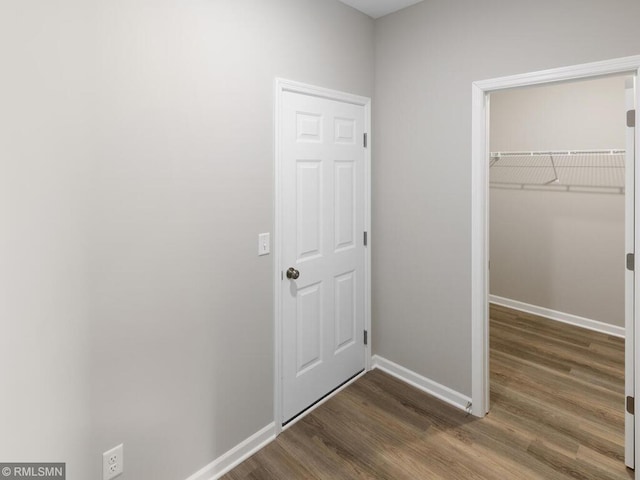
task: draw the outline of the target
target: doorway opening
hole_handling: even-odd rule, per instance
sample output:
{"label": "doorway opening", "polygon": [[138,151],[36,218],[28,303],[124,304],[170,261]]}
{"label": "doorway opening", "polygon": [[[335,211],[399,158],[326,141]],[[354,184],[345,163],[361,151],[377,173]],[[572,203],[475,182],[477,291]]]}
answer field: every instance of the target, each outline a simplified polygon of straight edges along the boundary
{"label": "doorway opening", "polygon": [[[473,83],[472,150],[473,154],[472,171],[472,315],[473,374],[472,395],[473,400],[472,413],[482,418],[489,410],[489,244],[489,175],[490,163],[489,94],[508,89],[623,74],[633,76],[635,82],[640,64],[640,56],[619,59],[483,81]],[[637,354],[633,347],[636,337],[633,320],[637,306],[638,290],[635,281],[630,293],[633,305],[630,325],[626,325],[628,349],[626,367],[625,380],[627,391],[635,392],[637,369],[633,368],[638,362]],[[635,188],[632,183],[631,189],[625,187],[627,192],[633,192],[631,226],[630,230],[633,235],[631,254],[636,250],[638,242],[636,212]],[[636,419],[631,417],[632,430],[627,430],[626,442],[632,452],[636,451]],[[550,167],[551,177],[543,183],[549,182],[547,187],[552,187],[556,180],[557,166],[552,161]],[[638,106],[638,94],[637,89],[632,95],[631,101],[634,106]],[[637,128],[631,138],[637,143]],[[635,272],[630,272],[631,278],[635,280]]]}
{"label": "doorway opening", "polygon": [[[538,418],[539,435],[552,445],[575,441],[585,458],[597,451],[611,471],[624,475],[625,383],[625,281],[629,279],[628,292],[633,291],[633,278],[625,278],[625,200],[633,200],[633,188],[627,196],[625,171],[627,138],[634,130],[626,126],[627,96],[633,97],[633,77],[626,76],[607,77],[501,91],[490,94],[489,143],[489,268],[490,408],[495,412],[508,412],[515,404],[523,406],[530,416]],[[633,466],[633,455],[629,451],[628,462]]]}

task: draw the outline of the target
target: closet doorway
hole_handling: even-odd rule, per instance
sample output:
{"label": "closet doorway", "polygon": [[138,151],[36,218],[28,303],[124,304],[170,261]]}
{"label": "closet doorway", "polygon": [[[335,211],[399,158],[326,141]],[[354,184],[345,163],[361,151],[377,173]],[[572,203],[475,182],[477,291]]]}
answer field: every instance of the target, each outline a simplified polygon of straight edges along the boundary
{"label": "closet doorway", "polygon": [[[504,152],[497,151],[491,161],[489,129],[490,95],[509,89],[539,85],[598,78],[610,75],[629,75],[635,83],[640,66],[640,56],[637,56],[500,78],[473,83],[472,134],[472,202],[472,358],[473,382],[472,386],[473,414],[482,417],[489,411],[489,284],[489,175],[491,162],[497,158],[509,160],[503,153],[523,154],[526,149]],[[626,335],[625,392],[633,399],[635,391],[638,357],[633,345],[637,335],[633,319],[638,306],[638,289],[634,282],[635,272],[624,273],[624,253],[637,251],[637,226],[634,175],[633,169],[626,168],[624,188],[625,208],[625,249],[622,253],[621,274],[626,275],[625,288],[628,293],[624,301],[626,305],[625,322]],[[529,146],[525,147],[530,156],[547,154],[547,164],[552,175],[544,181],[537,179],[540,190],[558,188],[561,180],[558,169],[558,160],[566,168],[575,167],[578,160],[573,154],[618,155],[624,150],[626,167],[635,166],[632,154],[638,137],[638,131],[632,127],[623,150],[615,147],[590,147],[583,149],[579,146],[543,147],[539,150],[530,150]],[[626,428],[625,440],[627,465],[633,465],[638,428]],[[637,89],[628,89],[627,99],[632,107],[639,104]],[[635,417],[630,415],[626,417],[626,427],[636,427]],[[530,176],[531,172],[520,171],[520,175]],[[579,185],[574,181],[574,191]],[[561,153],[566,157],[559,160]],[[519,183],[529,183],[530,179]]]}
{"label": "closet doorway", "polygon": [[[575,441],[585,456],[604,455],[607,460],[622,462],[624,454],[625,253],[632,243],[625,247],[625,199],[634,199],[626,191],[627,138],[634,130],[626,126],[626,93],[632,99],[633,77],[613,76],[601,78],[501,91],[490,94],[489,212],[490,402],[497,408],[511,409],[515,403],[539,420],[540,435],[551,444]],[[633,452],[627,452],[627,464],[633,466]]]}

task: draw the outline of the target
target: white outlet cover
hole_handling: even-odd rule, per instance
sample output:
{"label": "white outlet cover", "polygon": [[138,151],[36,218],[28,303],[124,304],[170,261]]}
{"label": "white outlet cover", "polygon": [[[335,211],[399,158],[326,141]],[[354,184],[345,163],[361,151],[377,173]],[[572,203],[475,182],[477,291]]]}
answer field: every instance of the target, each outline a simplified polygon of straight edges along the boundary
{"label": "white outlet cover", "polygon": [[103,453],[103,480],[110,480],[117,477],[123,473],[123,444],[121,444]]}

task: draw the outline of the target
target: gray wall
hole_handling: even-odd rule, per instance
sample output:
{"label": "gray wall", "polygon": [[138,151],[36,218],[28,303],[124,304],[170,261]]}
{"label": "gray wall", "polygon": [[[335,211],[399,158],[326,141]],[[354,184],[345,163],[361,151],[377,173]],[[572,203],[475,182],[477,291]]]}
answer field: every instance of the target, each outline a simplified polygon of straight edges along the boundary
{"label": "gray wall", "polygon": [[[624,327],[624,195],[551,191],[532,191],[492,188],[490,192],[490,223],[491,293],[505,298]],[[490,150],[495,151],[535,151],[573,149],[625,149],[625,77],[611,77],[602,79],[491,93]]]}
{"label": "gray wall", "polygon": [[491,294],[564,313],[576,315],[624,328],[624,195],[505,190],[501,189],[490,189],[491,211],[490,237],[491,247]]}
{"label": "gray wall", "polygon": [[273,100],[275,75],[368,96],[373,95],[373,20],[334,0],[240,0],[236,1],[122,0],[5,0],[0,7],[0,57],[3,63],[0,96],[0,327],[0,452],[3,461],[67,461],[70,480],[100,479],[101,452],[124,441],[126,479],[182,480],[273,420],[273,369],[272,256],[257,257],[257,233],[273,230]]}
{"label": "gray wall", "polygon": [[373,344],[374,352],[464,394],[471,395],[471,82],[478,80],[637,54],[640,46],[635,20],[640,16],[640,3],[634,0],[611,3],[594,0],[539,1],[467,0],[429,0],[376,21],[376,78],[374,111],[373,220]]}
{"label": "gray wall", "polygon": [[512,89],[495,92],[490,95],[490,151],[500,151],[589,150],[594,149],[625,149],[626,136],[625,82],[628,76],[613,76],[603,78],[525,88]]}

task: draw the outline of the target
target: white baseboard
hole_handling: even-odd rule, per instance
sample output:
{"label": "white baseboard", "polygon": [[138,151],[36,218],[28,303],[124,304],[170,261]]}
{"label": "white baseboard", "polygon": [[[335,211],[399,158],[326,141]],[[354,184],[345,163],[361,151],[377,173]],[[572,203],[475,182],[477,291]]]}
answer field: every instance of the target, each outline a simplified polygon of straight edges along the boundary
{"label": "white baseboard", "polygon": [[425,377],[380,356],[374,355],[372,358],[373,368],[377,368],[397,378],[402,381],[415,387],[453,406],[465,411],[470,411],[471,402],[471,398]]}
{"label": "white baseboard", "polygon": [[224,454],[191,476],[186,480],[216,480],[275,439],[275,422],[268,425],[228,451]]}
{"label": "white baseboard", "polygon": [[625,328],[608,324],[600,321],[589,319],[571,314],[560,312],[546,308],[532,305],[522,302],[501,297],[494,295],[489,295],[489,302],[528,313],[548,318],[557,321],[618,337],[625,338]]}
{"label": "white baseboard", "polygon": [[[185,480],[216,480],[258,451],[276,438],[276,424],[272,422],[197,472]],[[438,383],[424,377],[408,369],[375,354],[371,359],[372,368],[377,368],[445,402],[467,412],[471,402],[470,398]],[[365,373],[365,372],[348,382],[350,384]],[[340,390],[348,385],[344,385]]]}

